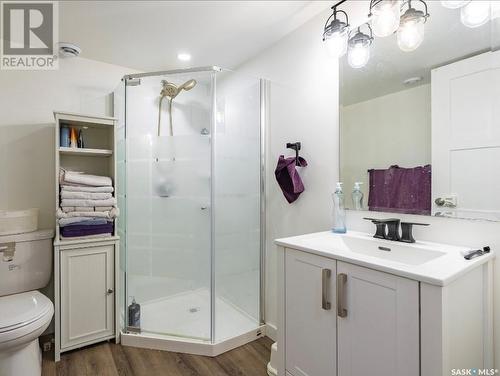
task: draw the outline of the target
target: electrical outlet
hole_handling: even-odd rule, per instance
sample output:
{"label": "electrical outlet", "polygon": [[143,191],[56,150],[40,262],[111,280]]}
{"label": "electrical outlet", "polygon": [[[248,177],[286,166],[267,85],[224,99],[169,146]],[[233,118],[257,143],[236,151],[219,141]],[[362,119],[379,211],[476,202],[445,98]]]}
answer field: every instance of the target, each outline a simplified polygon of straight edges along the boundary
{"label": "electrical outlet", "polygon": [[43,352],[47,352],[51,350],[52,344],[51,342],[44,342],[42,346],[43,348]]}

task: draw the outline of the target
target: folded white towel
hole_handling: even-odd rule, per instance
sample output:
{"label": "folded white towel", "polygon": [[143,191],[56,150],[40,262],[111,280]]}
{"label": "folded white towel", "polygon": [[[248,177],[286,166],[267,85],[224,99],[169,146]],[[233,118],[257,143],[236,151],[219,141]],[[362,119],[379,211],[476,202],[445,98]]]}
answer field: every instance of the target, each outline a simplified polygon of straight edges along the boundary
{"label": "folded white towel", "polygon": [[69,206],[82,207],[95,207],[100,206],[98,207],[107,206],[115,206],[116,204],[116,199],[114,197],[107,199],[103,200],[81,199],[62,199],[61,202],[61,206],[65,207]]}
{"label": "folded white towel", "polygon": [[61,198],[64,199],[81,199],[102,200],[112,198],[112,194],[110,193],[98,192],[85,192],[67,191],[63,191],[65,190],[61,191]]}
{"label": "folded white towel", "polygon": [[92,212],[94,211],[99,212],[110,211],[114,208],[112,206],[94,207],[77,207],[69,206],[71,207],[66,206],[62,206],[61,209],[65,213],[77,211],[78,212]]}
{"label": "folded white towel", "polygon": [[112,181],[110,177],[85,174],[81,172],[69,171],[61,168],[59,176],[60,180],[60,184],[64,185],[64,183],[80,184],[88,186],[112,186]]}
{"label": "folded white towel", "polygon": [[102,207],[94,207],[94,211],[98,212],[101,211],[110,211],[114,208],[111,206],[107,206],[109,207],[104,206]]}
{"label": "folded white towel", "polygon": [[61,191],[83,192],[102,192],[106,193],[106,192],[110,193],[114,192],[114,188],[111,186],[88,186],[75,184],[69,185],[71,184],[62,184],[61,187]]}
{"label": "folded white towel", "polygon": [[107,218],[112,219],[118,217],[119,213],[119,212],[118,208],[113,208],[112,210],[103,212],[97,212],[93,211],[89,212],[79,212],[75,211],[71,212],[64,212],[63,210],[59,209],[58,209],[56,214],[58,219],[63,218],[79,217],[83,217],[90,218],[88,217],[101,218]]}
{"label": "folded white towel", "polygon": [[75,207],[75,210],[73,211],[80,212],[90,212],[94,211],[94,207]]}

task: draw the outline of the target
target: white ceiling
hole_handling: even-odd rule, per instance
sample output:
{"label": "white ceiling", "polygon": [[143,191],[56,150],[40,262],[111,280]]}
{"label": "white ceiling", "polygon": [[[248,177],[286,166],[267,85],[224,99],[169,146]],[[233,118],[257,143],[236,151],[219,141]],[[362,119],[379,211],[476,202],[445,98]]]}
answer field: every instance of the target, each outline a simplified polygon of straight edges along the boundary
{"label": "white ceiling", "polygon": [[[60,5],[60,40],[77,44],[82,48],[82,57],[93,59],[145,71],[167,70],[186,67],[216,65],[228,68],[234,67],[254,56],[330,6],[332,2],[324,1],[62,1]],[[180,62],[177,58],[178,52],[186,52],[192,55],[191,62]]]}
{"label": "white ceiling", "polygon": [[347,57],[342,57],[341,68],[341,102],[344,106],[410,88],[402,83],[405,79],[416,76],[420,76],[424,78],[419,84],[429,83],[431,69],[460,59],[490,49],[492,41],[492,22],[474,29],[468,28],[462,25],[460,19],[460,11],[445,8],[437,1],[427,1],[430,17],[425,26],[425,39],[421,46],[413,52],[402,52],[397,45],[396,34],[382,39],[375,37],[371,50],[372,55],[368,64],[363,69],[353,69],[347,63]]}

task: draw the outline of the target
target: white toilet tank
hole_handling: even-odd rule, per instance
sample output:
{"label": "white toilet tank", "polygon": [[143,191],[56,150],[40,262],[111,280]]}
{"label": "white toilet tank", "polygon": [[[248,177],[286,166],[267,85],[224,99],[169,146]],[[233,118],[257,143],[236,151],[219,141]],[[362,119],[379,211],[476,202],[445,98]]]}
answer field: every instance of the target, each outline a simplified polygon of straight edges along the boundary
{"label": "white toilet tank", "polygon": [[12,235],[0,236],[0,296],[8,295],[43,288],[48,284],[51,276],[52,266],[52,239],[54,235],[54,230],[40,230],[27,233]]}

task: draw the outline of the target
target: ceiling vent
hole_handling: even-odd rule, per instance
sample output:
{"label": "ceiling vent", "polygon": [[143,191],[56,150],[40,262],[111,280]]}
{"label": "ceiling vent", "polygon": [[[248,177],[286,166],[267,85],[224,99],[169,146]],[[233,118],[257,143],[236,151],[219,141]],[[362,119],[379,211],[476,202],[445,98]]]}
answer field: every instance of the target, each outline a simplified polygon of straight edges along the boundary
{"label": "ceiling vent", "polygon": [[414,85],[418,83],[423,80],[423,77],[419,76],[415,76],[417,77],[411,77],[403,81],[403,84],[406,85]]}
{"label": "ceiling vent", "polygon": [[62,43],[59,43],[59,53],[61,57],[78,57],[81,52],[81,48],[74,44],[64,42],[60,42]]}

